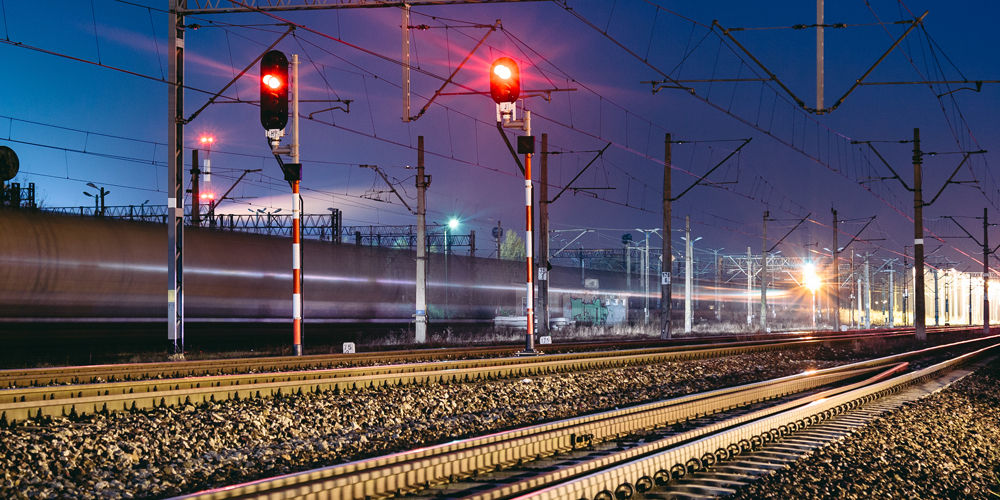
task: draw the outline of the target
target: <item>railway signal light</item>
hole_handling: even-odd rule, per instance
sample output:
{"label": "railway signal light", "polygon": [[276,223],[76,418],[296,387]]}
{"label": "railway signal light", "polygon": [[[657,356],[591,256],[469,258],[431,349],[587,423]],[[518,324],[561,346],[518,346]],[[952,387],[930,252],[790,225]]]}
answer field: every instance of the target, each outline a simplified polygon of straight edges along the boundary
{"label": "railway signal light", "polygon": [[494,61],[490,69],[490,93],[492,98],[497,104],[506,103],[512,103],[516,101],[520,94],[520,78],[519,69],[517,63],[511,59],[506,57],[502,57]]}
{"label": "railway signal light", "polygon": [[288,121],[288,113],[289,95],[288,60],[281,51],[273,50],[266,53],[261,60],[260,103],[260,115],[261,123],[265,130],[281,130],[285,128]]}

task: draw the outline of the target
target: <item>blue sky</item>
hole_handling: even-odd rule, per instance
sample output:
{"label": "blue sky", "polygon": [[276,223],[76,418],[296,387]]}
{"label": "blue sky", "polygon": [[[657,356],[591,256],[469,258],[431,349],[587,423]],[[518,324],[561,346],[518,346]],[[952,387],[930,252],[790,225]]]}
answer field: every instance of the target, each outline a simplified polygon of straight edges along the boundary
{"label": "blue sky", "polygon": [[[788,238],[785,254],[802,254],[807,243],[830,246],[830,207],[838,208],[845,232],[859,230],[867,217],[878,217],[865,234],[882,257],[891,258],[912,240],[912,195],[894,180],[865,180],[890,175],[867,150],[850,140],[905,140],[920,126],[924,150],[945,153],[983,149],[955,179],[980,183],[950,185],[937,203],[925,210],[928,229],[943,237],[960,234],[942,215],[981,216],[984,205],[999,222],[997,182],[989,168],[997,163],[998,84],[985,84],[980,92],[962,90],[940,99],[935,95],[964,86],[865,86],[855,90],[835,112],[821,116],[802,114],[772,82],[692,83],[695,93],[669,88],[653,94],[647,81],[663,79],[661,72],[682,79],[756,78],[762,71],[711,24],[716,19],[726,28],[788,27],[816,22],[814,2],[765,2],[569,1],[570,10],[554,2],[414,8],[411,24],[431,27],[412,33],[412,63],[435,77],[414,71],[412,109],[415,114],[487,30],[480,26],[501,20],[505,31],[492,33],[455,79],[464,86],[487,91],[486,69],[495,57],[506,55],[521,61],[525,89],[577,89],[527,100],[536,137],[547,132],[554,155],[550,157],[550,191],[562,187],[610,141],[612,147],[576,182],[578,187],[604,188],[586,194],[569,191],[550,207],[552,229],[599,228],[581,241],[588,248],[617,247],[622,232],[659,226],[664,132],[691,143],[673,146],[675,195],[748,138],[754,140],[710,177],[715,186],[698,186],[673,206],[675,216],[690,215],[701,247],[758,252],[762,211],[771,210],[770,237],[779,237],[810,212],[813,218]],[[111,188],[108,205],[164,204],[166,197],[166,87],[167,1],[92,0],[57,7],[31,2],[5,2],[2,58],[17,76],[4,79],[5,98],[0,99],[0,144],[12,147],[21,159],[20,183],[35,182],[46,206],[88,206],[87,181]],[[346,224],[414,224],[401,204],[372,201],[384,187],[363,164],[381,165],[412,197],[417,135],[426,136],[428,173],[434,177],[428,196],[430,222],[442,222],[456,215],[486,240],[493,224],[523,231],[523,181],[496,130],[494,103],[483,95],[442,95],[417,122],[401,122],[400,13],[397,8],[275,13],[340,41],[302,30],[278,43],[279,50],[302,57],[303,99],[351,99],[350,113],[325,111],[302,123],[306,212],[323,213],[328,206],[343,209]],[[997,80],[997,50],[991,25],[1000,8],[993,2],[858,2],[827,2],[826,22],[852,25],[826,31],[826,104],[830,105],[858,79],[909,25],[893,23],[930,11],[925,20],[869,77],[867,81]],[[204,132],[217,137],[212,159],[216,191],[226,189],[242,169],[264,169],[234,191],[241,199],[219,210],[246,213],[247,209],[290,207],[288,189],[266,147],[256,108],[248,104],[216,104],[187,126],[187,145]],[[187,83],[196,90],[217,91],[284,31],[271,16],[252,14],[191,16],[187,36]],[[749,29],[732,34],[811,107],[815,99],[815,29]],[[943,154],[925,158],[925,194],[935,195],[962,156]],[[912,173],[909,144],[876,144],[909,184]],[[978,251],[970,240],[949,240],[939,253],[969,264]],[[224,95],[257,100],[257,67]],[[191,89],[186,94],[188,114],[204,104],[208,95]],[[301,110],[307,115],[330,105],[309,102]]]}

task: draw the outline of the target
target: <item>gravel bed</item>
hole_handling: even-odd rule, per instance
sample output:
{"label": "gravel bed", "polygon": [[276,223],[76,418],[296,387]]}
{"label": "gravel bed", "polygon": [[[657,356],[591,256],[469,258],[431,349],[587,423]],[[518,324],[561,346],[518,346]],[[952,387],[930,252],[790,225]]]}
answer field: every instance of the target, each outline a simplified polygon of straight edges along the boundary
{"label": "gravel bed", "polygon": [[742,355],[723,358],[491,382],[400,387],[225,402],[141,412],[91,416],[75,421],[28,422],[11,429],[0,429],[0,498],[25,499],[69,498],[80,499],[159,498],[375,456],[488,432],[797,373],[838,364],[832,361],[814,361],[820,349]]}
{"label": "gravel bed", "polygon": [[742,500],[763,499],[977,499],[1000,498],[1000,365],[999,359],[944,390],[885,414],[841,440],[741,489],[732,499]]}

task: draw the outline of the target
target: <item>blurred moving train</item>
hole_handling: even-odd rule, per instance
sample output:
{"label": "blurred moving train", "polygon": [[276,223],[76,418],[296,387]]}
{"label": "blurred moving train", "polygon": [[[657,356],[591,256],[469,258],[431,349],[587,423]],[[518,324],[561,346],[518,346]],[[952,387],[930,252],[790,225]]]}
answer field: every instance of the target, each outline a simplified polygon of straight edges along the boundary
{"label": "blurred moving train", "polygon": [[[164,320],[167,312],[167,228],[159,224],[62,216],[33,211],[4,210],[0,212],[0,321],[65,320],[100,321]],[[284,321],[291,317],[291,246],[288,238],[187,227],[184,234],[184,288],[185,318],[196,321]],[[410,250],[305,240],[303,244],[304,316],[308,322],[366,322],[407,323],[412,321],[415,298],[415,253]],[[429,252],[428,311],[431,320],[488,322],[497,316],[523,314],[525,291],[524,263]],[[579,269],[556,267],[550,271],[550,316],[585,323],[609,324],[627,321],[630,298],[634,316],[642,313],[641,295],[627,292],[624,273],[590,270],[583,279]],[[658,299],[650,299],[650,309],[658,309]]]}

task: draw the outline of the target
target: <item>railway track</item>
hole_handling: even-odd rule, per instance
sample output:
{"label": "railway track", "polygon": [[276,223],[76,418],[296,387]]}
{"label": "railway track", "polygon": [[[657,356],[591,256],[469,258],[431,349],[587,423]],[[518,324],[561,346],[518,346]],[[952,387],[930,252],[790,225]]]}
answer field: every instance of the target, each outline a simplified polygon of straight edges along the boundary
{"label": "railway track", "polygon": [[[177,497],[187,500],[325,498],[344,500],[374,500],[395,496],[407,496],[415,499],[448,497],[481,500],[500,500],[510,498],[548,500],[624,500],[679,481],[686,476],[749,453],[798,431],[864,406],[912,385],[938,377],[959,366],[1000,352],[1000,336],[993,336],[807,373],[555,422],[299,473]],[[908,361],[943,355],[948,350],[973,347],[973,351],[911,372]]]}
{"label": "railway track", "polygon": [[442,383],[524,377],[573,371],[614,368],[647,364],[710,358],[789,349],[829,342],[851,342],[858,336],[842,336],[833,338],[746,342],[715,346],[673,347],[559,354],[536,357],[513,357],[386,365],[284,372],[156,379],[102,383],[13,388],[0,391],[0,425],[12,425],[27,419],[60,416],[79,417],[90,413],[139,410],[150,408],[196,404],[232,399],[270,397],[307,392],[346,391],[366,387]]}
{"label": "railway track", "polygon": [[[88,414],[201,404],[225,400],[270,397],[293,394],[349,391],[360,388],[502,379],[568,372],[710,358],[797,348],[829,342],[849,342],[865,337],[861,334],[774,341],[739,342],[723,345],[666,347],[628,350],[582,352],[534,357],[504,357],[401,364],[370,364],[356,367],[301,370],[303,364],[314,368],[320,360],[305,360],[299,365],[280,367],[290,371],[169,378],[147,377],[117,382],[40,386],[37,379],[24,378],[24,373],[11,373],[7,383],[17,382],[29,386],[0,390],[0,425],[13,425],[24,420],[51,417],[81,417]],[[219,370],[239,371],[248,367],[275,367],[274,362],[288,362],[289,358],[274,360],[235,360]],[[382,360],[408,356],[413,353],[392,353]],[[886,337],[905,336],[903,332],[889,332]]]}
{"label": "railway track", "polygon": [[[268,373],[351,367],[512,356],[520,350],[520,346],[507,345],[463,348],[406,350],[347,354],[220,359],[189,361],[8,369],[0,371],[0,388],[96,383],[236,374]],[[555,354],[591,351],[674,347],[680,349],[716,344],[739,345],[747,342],[743,336],[713,336],[663,340],[577,342],[553,344],[545,347],[546,353]],[[912,334],[912,328],[891,329],[842,333],[836,332],[795,332],[772,335],[762,342],[802,339],[819,339],[836,340],[846,338],[855,339],[865,335],[894,336]],[[961,327],[927,328],[930,334],[968,331]]]}

